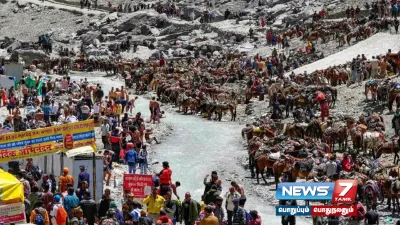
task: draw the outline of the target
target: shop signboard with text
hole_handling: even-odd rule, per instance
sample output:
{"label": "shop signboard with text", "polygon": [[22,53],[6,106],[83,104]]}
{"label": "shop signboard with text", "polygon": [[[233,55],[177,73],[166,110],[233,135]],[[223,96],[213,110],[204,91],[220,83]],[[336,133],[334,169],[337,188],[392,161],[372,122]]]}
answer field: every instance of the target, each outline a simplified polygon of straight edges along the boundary
{"label": "shop signboard with text", "polygon": [[21,223],[27,220],[25,218],[24,204],[20,203],[15,203],[13,204],[4,205],[0,206],[0,223],[6,224],[15,223]]}
{"label": "shop signboard with text", "polygon": [[43,128],[28,131],[8,133],[0,135],[0,162],[7,162],[12,160],[21,159],[50,154],[67,149],[77,148],[84,146],[95,146],[94,120],[87,120],[78,122]]}

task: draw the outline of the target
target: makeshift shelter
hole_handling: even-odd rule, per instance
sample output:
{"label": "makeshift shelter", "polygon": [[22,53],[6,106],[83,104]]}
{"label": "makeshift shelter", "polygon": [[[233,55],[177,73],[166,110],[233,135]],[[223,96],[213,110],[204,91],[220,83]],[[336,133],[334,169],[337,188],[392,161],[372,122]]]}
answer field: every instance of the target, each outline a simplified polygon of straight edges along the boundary
{"label": "makeshift shelter", "polygon": [[26,221],[25,215],[24,194],[24,188],[22,183],[16,178],[11,174],[0,169],[0,191],[1,189],[0,198],[0,220],[2,224],[11,224],[22,223]]}
{"label": "makeshift shelter", "polygon": [[3,205],[15,203],[23,203],[24,201],[24,191],[23,184],[16,178],[11,174],[0,169],[0,191],[1,189],[0,198],[0,205]]}

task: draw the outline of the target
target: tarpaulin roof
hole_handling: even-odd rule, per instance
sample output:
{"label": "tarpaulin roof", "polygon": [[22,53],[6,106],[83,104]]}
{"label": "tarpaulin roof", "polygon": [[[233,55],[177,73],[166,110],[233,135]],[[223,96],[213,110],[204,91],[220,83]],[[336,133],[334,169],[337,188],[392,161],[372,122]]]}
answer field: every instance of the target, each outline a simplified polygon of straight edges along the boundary
{"label": "tarpaulin roof", "polygon": [[11,174],[0,169],[0,191],[1,189],[0,196],[0,205],[16,203],[20,202],[24,202],[24,191],[23,184],[16,178]]}

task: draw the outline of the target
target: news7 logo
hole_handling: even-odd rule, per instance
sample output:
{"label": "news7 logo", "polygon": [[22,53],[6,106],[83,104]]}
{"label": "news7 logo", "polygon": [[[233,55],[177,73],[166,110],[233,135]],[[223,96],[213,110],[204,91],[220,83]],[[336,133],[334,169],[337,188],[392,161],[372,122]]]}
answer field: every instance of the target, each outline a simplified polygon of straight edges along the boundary
{"label": "news7 logo", "polygon": [[355,200],[357,192],[358,181],[356,180],[336,180],[334,190],[331,203],[353,203]]}
{"label": "news7 logo", "polygon": [[357,187],[358,183],[357,180],[338,180],[334,183],[290,183],[292,182],[284,183],[280,183],[276,192],[276,198],[279,200],[331,200],[332,203],[354,203],[357,191]]}

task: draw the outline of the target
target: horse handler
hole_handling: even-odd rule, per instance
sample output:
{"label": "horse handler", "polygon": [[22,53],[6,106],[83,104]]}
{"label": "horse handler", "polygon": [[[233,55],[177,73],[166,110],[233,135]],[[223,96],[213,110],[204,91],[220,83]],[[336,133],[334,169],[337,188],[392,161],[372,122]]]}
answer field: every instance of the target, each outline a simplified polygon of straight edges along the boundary
{"label": "horse handler", "polygon": [[321,111],[321,117],[323,123],[325,118],[325,117],[329,117],[329,106],[328,102],[326,98],[326,95],[322,92],[318,92],[316,99],[317,102],[319,102]]}

